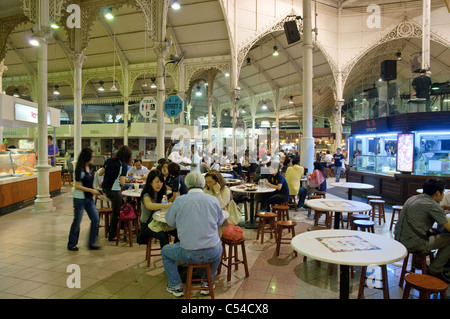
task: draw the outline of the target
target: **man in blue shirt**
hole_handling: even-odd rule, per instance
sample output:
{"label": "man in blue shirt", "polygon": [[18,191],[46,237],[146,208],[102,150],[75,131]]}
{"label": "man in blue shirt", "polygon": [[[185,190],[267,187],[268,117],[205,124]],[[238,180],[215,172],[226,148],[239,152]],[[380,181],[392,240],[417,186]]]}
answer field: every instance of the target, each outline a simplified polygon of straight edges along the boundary
{"label": "man in blue shirt", "polygon": [[275,192],[270,193],[266,194],[269,196],[264,196],[261,205],[261,211],[266,212],[270,211],[270,205],[285,203],[287,203],[289,199],[289,189],[288,184],[285,178],[279,170],[279,162],[269,162],[267,165],[271,175],[269,177],[266,184],[266,187],[275,189]]}
{"label": "man in blue shirt", "polygon": [[338,147],[335,155],[334,153],[333,159],[334,157],[335,172],[336,178],[336,182],[339,182],[340,180],[341,171],[342,171],[345,169],[343,165],[344,160],[344,156],[341,153],[341,149],[339,148]]}
{"label": "man in blue shirt", "polygon": [[[168,225],[176,228],[178,234],[179,242],[169,245],[164,246],[161,252],[164,267],[168,280],[167,291],[177,297],[184,295],[181,278],[178,271],[177,263],[201,263],[210,262],[213,281],[221,259],[222,251],[221,241],[218,232],[218,228],[224,221],[221,207],[217,198],[203,192],[205,184],[205,180],[202,174],[198,172],[191,172],[186,176],[185,183],[189,190],[188,194],[177,197],[165,215],[165,218]],[[206,288],[208,285],[205,280],[201,285],[206,289],[201,291],[201,295],[210,293]],[[206,279],[206,270],[203,276]]]}

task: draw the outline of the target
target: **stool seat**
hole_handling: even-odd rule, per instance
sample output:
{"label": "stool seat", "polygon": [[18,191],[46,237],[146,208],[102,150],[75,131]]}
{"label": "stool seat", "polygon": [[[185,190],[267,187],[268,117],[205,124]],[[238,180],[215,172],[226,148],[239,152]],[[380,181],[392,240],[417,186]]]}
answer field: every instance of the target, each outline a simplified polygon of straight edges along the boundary
{"label": "stool seat", "polygon": [[[233,265],[235,266],[235,270],[238,270],[238,265],[243,263],[246,277],[249,277],[248,265],[245,247],[245,239],[243,238],[237,241],[233,241],[226,239],[222,238],[222,252],[221,261],[218,268],[217,274],[221,274],[222,265],[227,267],[227,281],[231,281],[231,270]],[[238,257],[238,249],[239,245],[241,247],[242,257],[242,261]],[[227,252],[226,245],[228,245],[228,257]]]}
{"label": "stool seat", "polygon": [[[420,263],[422,274],[427,274],[427,267],[426,258],[429,257],[431,263],[434,259],[434,251],[428,251],[430,252],[422,253],[412,253],[408,252],[403,262],[402,270],[400,275],[399,286],[403,288],[403,284],[405,277],[406,273],[414,273],[415,271],[414,266],[414,262],[416,258],[416,257],[420,259]],[[407,272],[407,266],[410,255],[412,255],[411,270]]]}
{"label": "stool seat", "polygon": [[[191,291],[192,290],[206,290],[208,289],[212,300],[213,298],[214,300],[214,286],[212,278],[211,263],[200,263],[196,264],[188,264],[188,267],[186,281],[186,299],[190,299]],[[208,288],[196,287],[192,287],[192,283],[195,282],[201,282],[204,280],[202,279],[194,279],[192,278],[193,274],[193,270],[196,268],[205,268],[207,273]]]}
{"label": "stool seat", "polygon": [[367,202],[368,204],[370,200],[373,200],[382,199],[382,197],[377,195],[369,195],[365,198],[367,198]]}
{"label": "stool seat", "polygon": [[393,211],[392,214],[390,226],[390,231],[392,230],[394,223],[394,222],[398,221],[395,217],[396,214],[400,215],[401,211],[403,208],[403,206],[399,205],[395,205],[393,206],[392,207]]}
{"label": "stool seat", "polygon": [[435,277],[429,275],[421,274],[408,274],[405,278],[406,283],[403,295],[403,299],[409,299],[410,289],[412,288],[418,290],[420,299],[429,299],[430,294],[436,293],[440,293],[441,299],[447,299],[446,291],[448,288],[448,284],[441,280]]}
{"label": "stool seat", "polygon": [[264,240],[264,234],[265,230],[266,222],[268,222],[269,226],[270,240],[272,237],[272,233],[275,237],[275,241],[276,239],[276,232],[275,219],[277,216],[277,214],[268,212],[261,212],[256,215],[260,217],[260,221],[258,225],[257,235],[256,240],[260,239],[259,238],[260,232],[261,230],[261,244],[263,244]]}
{"label": "stool seat", "polygon": [[[276,250],[277,256],[279,256],[281,243],[282,244],[290,244],[292,239],[296,236],[295,235],[295,226],[298,224],[294,221],[288,220],[277,221],[277,226],[278,234],[276,238],[277,243]],[[292,238],[291,239],[283,238],[282,237],[282,232],[285,228],[289,230],[291,233]],[[296,251],[294,249],[294,254],[297,258],[298,255]]]}
{"label": "stool seat", "polygon": [[366,230],[370,232],[375,233],[374,228],[375,222],[368,220],[358,219],[353,221],[353,229],[356,230],[361,229],[361,231],[366,231]]}

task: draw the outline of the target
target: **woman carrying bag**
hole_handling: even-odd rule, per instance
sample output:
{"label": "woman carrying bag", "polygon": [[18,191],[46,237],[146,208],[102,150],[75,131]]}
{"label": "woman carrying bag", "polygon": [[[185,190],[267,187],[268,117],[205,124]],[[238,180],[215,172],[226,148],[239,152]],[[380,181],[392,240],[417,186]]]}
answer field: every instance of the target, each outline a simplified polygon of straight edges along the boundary
{"label": "woman carrying bag", "polygon": [[99,221],[98,212],[93,199],[93,195],[99,195],[102,193],[93,187],[94,177],[91,166],[93,159],[93,151],[89,148],[84,148],[80,153],[76,166],[75,173],[75,189],[73,194],[74,212],[74,218],[70,229],[68,242],[67,246],[68,250],[74,251],[78,251],[78,246],[77,248],[80,230],[80,226],[85,209],[91,222],[88,245],[89,249],[97,250],[101,247],[97,245]]}

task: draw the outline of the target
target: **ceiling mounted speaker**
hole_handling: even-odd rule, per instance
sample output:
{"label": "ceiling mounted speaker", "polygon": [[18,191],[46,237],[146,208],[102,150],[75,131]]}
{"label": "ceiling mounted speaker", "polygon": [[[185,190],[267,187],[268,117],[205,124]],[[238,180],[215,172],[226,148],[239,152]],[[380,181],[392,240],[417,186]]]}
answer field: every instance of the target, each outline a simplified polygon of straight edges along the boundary
{"label": "ceiling mounted speaker", "polygon": [[287,40],[288,44],[291,44],[296,42],[300,40],[301,38],[297,27],[297,23],[295,20],[285,21],[284,26],[285,33]]}
{"label": "ceiling mounted speaker", "polygon": [[387,81],[394,80],[397,78],[397,60],[386,60],[381,63],[381,72],[380,76],[383,81]]}

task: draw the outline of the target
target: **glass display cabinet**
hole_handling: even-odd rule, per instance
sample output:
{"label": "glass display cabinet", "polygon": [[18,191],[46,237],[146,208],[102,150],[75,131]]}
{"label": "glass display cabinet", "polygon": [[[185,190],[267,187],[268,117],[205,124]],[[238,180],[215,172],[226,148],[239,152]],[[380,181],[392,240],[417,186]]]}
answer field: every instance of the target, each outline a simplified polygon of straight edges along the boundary
{"label": "glass display cabinet", "polygon": [[14,173],[14,170],[12,162],[11,155],[10,151],[0,151],[0,178],[8,177],[12,177]]}
{"label": "glass display cabinet", "polygon": [[11,158],[15,174],[34,172],[37,170],[33,167],[38,164],[37,163],[36,153],[34,151],[30,151],[14,149],[10,149],[11,154]]}
{"label": "glass display cabinet", "polygon": [[364,155],[356,155],[356,171],[367,172],[377,174],[392,175],[396,173],[396,156],[386,156]]}

